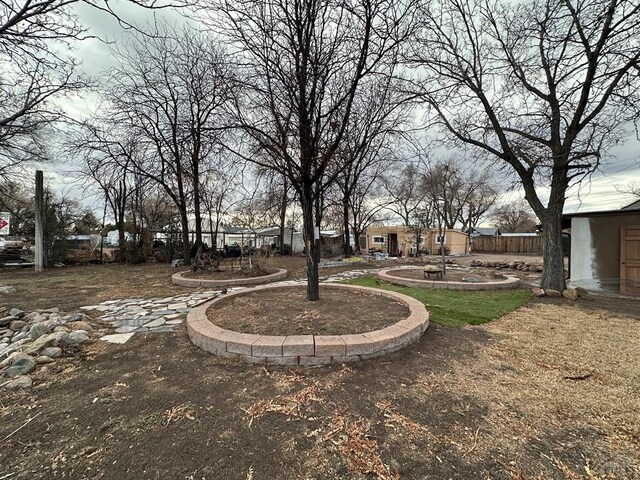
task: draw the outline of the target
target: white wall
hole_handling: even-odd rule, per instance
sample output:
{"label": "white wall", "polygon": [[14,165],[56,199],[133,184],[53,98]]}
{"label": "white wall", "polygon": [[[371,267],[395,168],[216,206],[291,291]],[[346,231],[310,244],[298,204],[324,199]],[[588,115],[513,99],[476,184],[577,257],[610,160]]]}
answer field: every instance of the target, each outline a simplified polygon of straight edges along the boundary
{"label": "white wall", "polygon": [[593,240],[590,225],[590,218],[586,217],[575,217],[571,219],[571,231],[570,282],[575,286],[580,286],[580,284],[590,285],[594,279],[595,250],[593,246]]}

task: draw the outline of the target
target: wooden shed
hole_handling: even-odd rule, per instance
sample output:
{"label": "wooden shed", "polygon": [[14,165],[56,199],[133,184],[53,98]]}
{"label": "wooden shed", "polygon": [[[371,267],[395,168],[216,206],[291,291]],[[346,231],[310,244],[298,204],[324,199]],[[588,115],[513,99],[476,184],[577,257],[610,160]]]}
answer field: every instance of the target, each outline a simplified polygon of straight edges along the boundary
{"label": "wooden shed", "polygon": [[567,214],[563,216],[564,227],[570,229],[571,243],[569,265],[569,281],[572,286],[580,286],[590,290],[624,294],[625,295],[640,296],[640,200],[619,210]]}

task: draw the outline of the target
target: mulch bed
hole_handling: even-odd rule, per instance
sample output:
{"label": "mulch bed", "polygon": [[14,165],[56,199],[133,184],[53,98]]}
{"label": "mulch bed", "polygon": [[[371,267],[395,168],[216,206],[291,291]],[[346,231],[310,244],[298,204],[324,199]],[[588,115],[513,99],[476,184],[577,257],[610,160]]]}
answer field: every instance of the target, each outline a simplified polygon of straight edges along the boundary
{"label": "mulch bed", "polygon": [[251,269],[245,264],[241,269],[237,263],[234,267],[228,266],[221,267],[218,271],[208,270],[189,271],[182,276],[189,277],[205,278],[215,280],[220,280],[242,278],[252,278],[264,276],[278,272],[278,269],[260,267],[254,265]]}
{"label": "mulch bed", "polygon": [[501,281],[506,278],[498,273],[493,279],[477,272],[466,272],[454,271],[448,268],[442,279],[433,274],[428,279],[424,274],[422,268],[412,268],[410,269],[403,269],[391,270],[389,273],[390,275],[403,278],[423,280],[446,281],[463,281],[470,278],[477,280],[479,282],[484,282]]}
{"label": "mulch bed", "polygon": [[380,329],[393,324],[409,316],[409,308],[392,300],[381,296],[357,293],[344,290],[321,289],[319,301],[312,302],[306,301],[306,287],[263,290],[233,297],[228,300],[214,304],[207,312],[208,318],[215,324],[223,328],[243,333],[266,335],[287,335],[306,334],[333,335],[361,333]]}

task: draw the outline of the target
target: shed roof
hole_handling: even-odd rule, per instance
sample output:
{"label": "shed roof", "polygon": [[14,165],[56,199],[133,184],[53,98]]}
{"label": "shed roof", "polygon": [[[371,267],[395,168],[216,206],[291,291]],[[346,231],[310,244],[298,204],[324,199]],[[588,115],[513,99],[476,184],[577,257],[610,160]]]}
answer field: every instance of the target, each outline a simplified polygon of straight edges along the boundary
{"label": "shed roof", "polygon": [[501,235],[501,233],[499,229],[494,227],[472,227],[472,234],[476,234],[482,236],[497,236]]}

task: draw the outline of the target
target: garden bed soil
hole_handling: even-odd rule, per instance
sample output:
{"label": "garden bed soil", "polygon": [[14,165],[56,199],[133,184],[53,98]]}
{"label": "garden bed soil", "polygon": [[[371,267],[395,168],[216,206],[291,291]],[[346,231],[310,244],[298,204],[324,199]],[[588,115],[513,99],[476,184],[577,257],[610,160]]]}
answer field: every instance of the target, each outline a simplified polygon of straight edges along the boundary
{"label": "garden bed soil", "polygon": [[505,280],[504,276],[500,274],[496,274],[494,279],[486,274],[478,272],[467,272],[453,271],[452,269],[448,268],[442,278],[436,278],[436,275],[432,273],[430,277],[425,276],[422,268],[408,268],[402,269],[389,270],[388,275],[404,278],[423,280],[444,281],[442,282],[451,281],[462,282],[466,279],[472,278],[478,282],[486,283],[493,282],[497,282]]}
{"label": "garden bed soil", "polygon": [[247,266],[241,268],[237,265],[232,268],[229,264],[228,266],[223,266],[218,270],[198,270],[194,272],[191,270],[183,273],[183,277],[216,280],[222,280],[242,278],[254,278],[269,275],[277,272],[277,269],[263,267],[254,265],[252,269]]}
{"label": "garden bed soil", "polygon": [[208,309],[207,315],[210,321],[219,327],[237,332],[262,335],[335,335],[363,333],[384,328],[406,318],[410,313],[408,307],[389,298],[377,295],[365,294],[339,289],[321,289],[319,301],[310,302],[306,300],[306,287],[301,287],[260,290],[240,295],[216,303]]}

